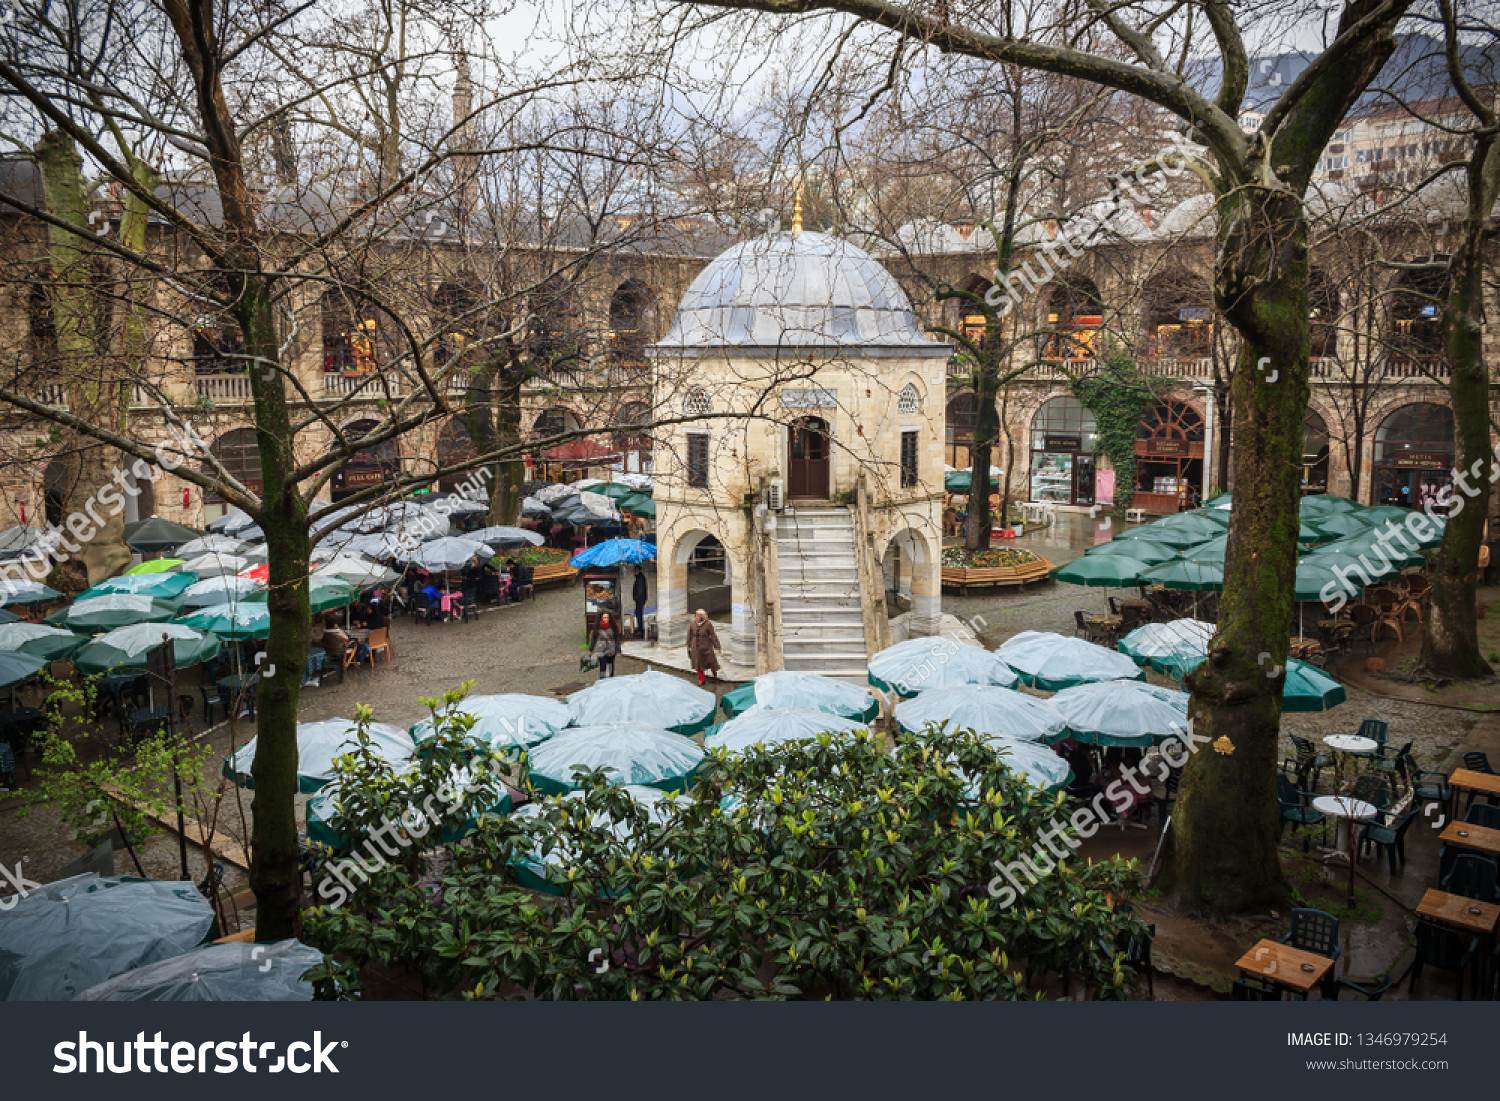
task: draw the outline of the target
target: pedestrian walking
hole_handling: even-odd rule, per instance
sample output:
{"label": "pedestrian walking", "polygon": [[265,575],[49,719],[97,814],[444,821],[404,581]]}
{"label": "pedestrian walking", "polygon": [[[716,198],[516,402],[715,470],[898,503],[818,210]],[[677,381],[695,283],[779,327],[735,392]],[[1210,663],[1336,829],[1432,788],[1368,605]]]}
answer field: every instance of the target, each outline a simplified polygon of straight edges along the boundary
{"label": "pedestrian walking", "polygon": [[722,652],[722,647],[717,637],[713,622],[707,618],[705,610],[700,608],[696,611],[694,619],[690,626],[687,643],[690,660],[697,674],[699,685],[705,684],[705,670],[711,670],[716,681],[720,670],[715,652]]}
{"label": "pedestrian walking", "polygon": [[600,617],[590,637],[590,649],[598,665],[598,680],[613,676],[615,660],[618,650],[618,645],[614,626],[608,613],[604,613]]}
{"label": "pedestrian walking", "polygon": [[635,567],[632,591],[632,598],[634,605],[635,631],[635,637],[642,639],[646,637],[644,624],[645,606],[648,596],[646,579],[642,567],[638,565]]}

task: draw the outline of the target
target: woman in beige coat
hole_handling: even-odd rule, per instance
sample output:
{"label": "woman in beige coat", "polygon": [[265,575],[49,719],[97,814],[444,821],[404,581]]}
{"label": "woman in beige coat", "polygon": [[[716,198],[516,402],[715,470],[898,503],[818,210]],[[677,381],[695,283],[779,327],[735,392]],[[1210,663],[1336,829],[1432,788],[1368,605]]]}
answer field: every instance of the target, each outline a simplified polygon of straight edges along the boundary
{"label": "woman in beige coat", "polygon": [[715,652],[722,652],[722,647],[717,637],[714,625],[707,617],[705,610],[700,608],[696,612],[689,630],[687,645],[690,660],[698,676],[698,683],[702,686],[705,682],[705,670],[711,670],[716,681],[720,670]]}

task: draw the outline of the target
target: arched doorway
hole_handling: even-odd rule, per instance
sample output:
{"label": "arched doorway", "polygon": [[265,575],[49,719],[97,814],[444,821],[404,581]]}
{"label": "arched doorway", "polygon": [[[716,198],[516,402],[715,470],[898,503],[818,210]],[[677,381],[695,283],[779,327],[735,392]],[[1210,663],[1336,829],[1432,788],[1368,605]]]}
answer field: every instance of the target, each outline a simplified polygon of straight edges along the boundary
{"label": "arched doorway", "polygon": [[1301,491],[1303,495],[1327,493],[1330,448],[1325,418],[1309,407],[1304,416],[1304,432],[1302,482]]}
{"label": "arched doorway", "polygon": [[971,465],[971,451],[977,424],[978,400],[974,392],[966,391],[950,398],[945,409],[945,462],[954,469],[968,469]]}
{"label": "arched doorway", "polygon": [[1080,360],[1089,358],[1096,354],[1096,339],[1103,326],[1102,300],[1095,284],[1085,277],[1077,276],[1054,286],[1049,296],[1047,322],[1048,333],[1043,357],[1050,360]]}
{"label": "arched doorway", "polygon": [[[456,415],[449,419],[440,432],[436,442],[436,460],[440,468],[450,467],[473,460],[476,453],[471,436],[461,417]],[[439,478],[438,487],[444,491],[451,491],[470,478],[474,472],[471,467]]]}
{"label": "arched doorway", "polygon": [[1453,413],[1446,407],[1430,403],[1419,403],[1396,408],[1382,422],[1376,433],[1373,458],[1374,474],[1373,504],[1416,508],[1450,484],[1456,457]]}
{"label": "arched doorway", "polygon": [[1092,505],[1095,499],[1095,468],[1094,453],[1097,436],[1094,415],[1076,397],[1062,396],[1046,401],[1032,418],[1031,433],[1030,500],[1076,505]]}
{"label": "arched doorway", "polygon": [[1155,513],[1172,513],[1194,507],[1201,495],[1205,430],[1203,418],[1192,406],[1180,401],[1162,401],[1146,409],[1142,415],[1136,439],[1137,473],[1134,500],[1136,507]]}
{"label": "arched doorway", "polygon": [[653,340],[656,314],[656,298],[646,285],[638,279],[630,279],[620,285],[611,299],[609,318],[609,351],[611,362],[627,365],[644,365],[644,351],[646,344]]}
{"label": "arched doorway", "polygon": [[831,481],[831,453],[828,424],[818,417],[803,417],[789,426],[789,463],[787,494],[790,499],[828,499]]}
{"label": "arched doorway", "polygon": [[61,525],[67,514],[67,503],[71,495],[73,483],[66,460],[58,459],[49,463],[44,472],[43,481],[43,508],[45,521],[51,526]]}
{"label": "arched doorway", "polygon": [[[254,429],[240,427],[221,434],[211,446],[212,453],[226,471],[247,488],[258,495],[262,492],[263,485],[258,440]],[[219,518],[230,509],[222,497],[210,490],[204,493],[204,523]]]}
{"label": "arched doorway", "polygon": [[[353,493],[373,485],[381,485],[400,474],[400,457],[398,445],[394,440],[388,440],[373,447],[358,451],[334,475],[331,482],[331,497],[336,502]],[[345,437],[352,440],[367,434],[378,426],[375,420],[361,420],[343,430]]]}

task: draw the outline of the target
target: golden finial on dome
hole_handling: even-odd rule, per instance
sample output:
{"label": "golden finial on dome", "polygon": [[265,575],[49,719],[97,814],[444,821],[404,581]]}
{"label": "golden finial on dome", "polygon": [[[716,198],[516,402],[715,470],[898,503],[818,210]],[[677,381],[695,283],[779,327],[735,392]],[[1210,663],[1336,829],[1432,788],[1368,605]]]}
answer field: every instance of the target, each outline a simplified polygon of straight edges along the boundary
{"label": "golden finial on dome", "polygon": [[802,223],[802,202],[804,186],[804,180],[799,177],[795,189],[791,233],[800,234],[803,228]]}

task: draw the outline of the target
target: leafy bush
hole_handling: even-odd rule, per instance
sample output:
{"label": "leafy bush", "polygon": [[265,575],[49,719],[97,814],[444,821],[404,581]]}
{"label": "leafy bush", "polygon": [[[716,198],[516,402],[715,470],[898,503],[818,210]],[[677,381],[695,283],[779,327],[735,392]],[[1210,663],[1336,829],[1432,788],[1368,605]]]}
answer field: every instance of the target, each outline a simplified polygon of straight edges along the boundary
{"label": "leafy bush", "polygon": [[[1137,886],[1134,866],[1117,858],[1091,864],[1063,863],[1005,910],[987,888],[1002,866],[1030,852],[1053,819],[1067,821],[1062,799],[1028,788],[973,733],[933,730],[886,753],[880,736],[862,733],[712,757],[693,792],[646,809],[602,773],[589,773],[577,798],[544,801],[536,813],[481,820],[463,843],[442,845],[431,828],[354,888],[342,906],[310,910],[304,937],[341,960],[315,976],[341,996],[358,996],[358,970],[371,964],[420,976],[424,990],[443,996],[583,999],[828,998],[1017,999],[1038,997],[1042,973],[1066,973],[1105,997],[1125,996],[1132,978],[1114,947],[1121,936],[1144,931],[1123,901]],[[400,778],[372,758],[351,757],[345,787],[378,789],[379,797],[345,807],[364,817],[345,823],[359,835],[376,828],[382,814],[432,794],[469,752],[455,692],[434,705],[437,734],[414,772]],[[529,856],[532,869],[549,853],[559,856],[552,895],[526,889],[516,881],[515,862]],[[331,873],[327,857],[314,870],[315,883]]]}

